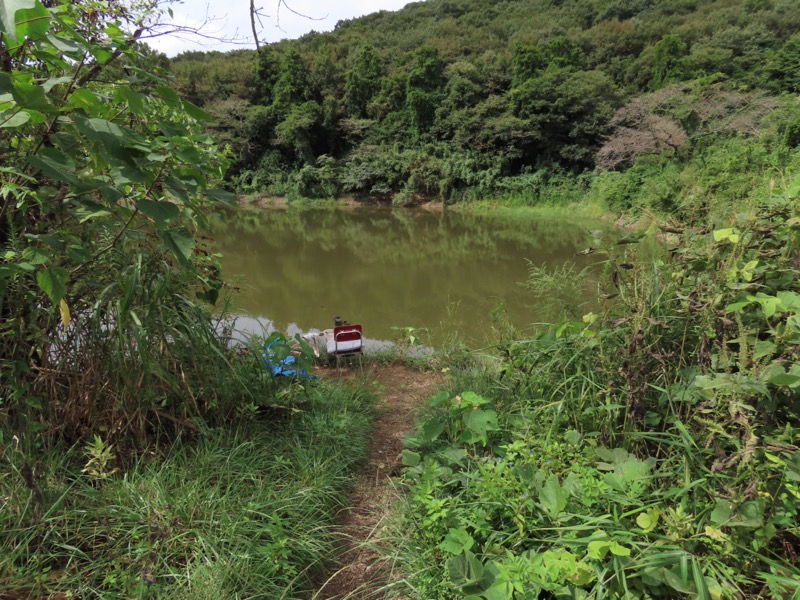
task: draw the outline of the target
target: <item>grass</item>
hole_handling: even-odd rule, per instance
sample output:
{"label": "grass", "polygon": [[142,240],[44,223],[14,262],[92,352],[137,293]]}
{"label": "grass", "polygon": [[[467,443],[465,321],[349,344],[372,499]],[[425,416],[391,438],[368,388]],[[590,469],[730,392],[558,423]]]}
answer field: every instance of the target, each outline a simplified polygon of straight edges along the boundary
{"label": "grass", "polygon": [[478,213],[507,214],[511,218],[519,218],[523,216],[533,216],[547,220],[551,220],[568,218],[572,222],[579,222],[595,223],[606,214],[607,210],[603,204],[597,201],[588,201],[584,199],[571,201],[555,201],[531,203],[524,195],[509,195],[487,199],[461,202],[448,206],[448,210],[473,212]]}
{"label": "grass", "polygon": [[35,596],[62,594],[74,597],[203,598],[299,598],[312,587],[312,580],[324,571],[335,541],[333,530],[337,511],[343,506],[355,466],[365,457],[371,398],[363,391],[320,383],[288,411],[275,411],[232,429],[205,429],[192,440],[178,440],[162,454],[144,454],[124,473],[101,472],[92,477],[80,471],[89,459],[81,447],[49,452],[39,459],[32,479],[24,476],[30,460],[8,445],[0,457],[4,466],[0,479],[0,590]]}

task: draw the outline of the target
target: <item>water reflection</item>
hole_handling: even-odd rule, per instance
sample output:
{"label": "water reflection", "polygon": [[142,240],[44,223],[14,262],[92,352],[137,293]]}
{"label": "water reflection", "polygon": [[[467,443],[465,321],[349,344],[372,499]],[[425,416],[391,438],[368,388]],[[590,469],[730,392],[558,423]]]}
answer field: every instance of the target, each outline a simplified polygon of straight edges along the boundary
{"label": "water reflection", "polygon": [[243,291],[233,296],[236,308],[283,331],[331,328],[335,314],[364,326],[365,336],[374,339],[395,339],[398,334],[391,326],[428,328],[432,344],[441,338],[443,330],[457,329],[472,343],[482,343],[490,327],[489,312],[503,301],[512,323],[520,327],[542,318],[531,305],[531,295],[517,284],[527,278],[527,259],[554,267],[573,260],[581,266],[591,260],[573,256],[589,242],[585,226],[504,215],[466,215],[458,213],[369,207],[354,209],[342,208],[239,211],[216,226],[215,237],[223,255],[223,272],[228,280],[239,281]]}

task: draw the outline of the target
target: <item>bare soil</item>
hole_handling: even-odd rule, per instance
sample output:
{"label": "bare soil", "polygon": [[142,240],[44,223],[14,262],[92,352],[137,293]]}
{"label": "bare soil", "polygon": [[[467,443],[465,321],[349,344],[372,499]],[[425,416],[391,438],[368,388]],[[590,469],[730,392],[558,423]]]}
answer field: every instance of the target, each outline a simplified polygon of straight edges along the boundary
{"label": "bare soil", "polygon": [[[440,388],[442,383],[441,373],[417,370],[401,364],[373,366],[366,375],[369,381],[375,382],[379,399],[376,405],[369,459],[362,469],[347,506],[339,516],[342,540],[341,550],[329,577],[315,594],[312,600],[375,600],[384,596],[382,589],[388,577],[388,570],[372,544],[397,494],[390,477],[400,465],[400,456],[403,446],[403,435],[413,428],[415,415],[420,405]],[[336,371],[332,368],[332,376],[336,376]]]}

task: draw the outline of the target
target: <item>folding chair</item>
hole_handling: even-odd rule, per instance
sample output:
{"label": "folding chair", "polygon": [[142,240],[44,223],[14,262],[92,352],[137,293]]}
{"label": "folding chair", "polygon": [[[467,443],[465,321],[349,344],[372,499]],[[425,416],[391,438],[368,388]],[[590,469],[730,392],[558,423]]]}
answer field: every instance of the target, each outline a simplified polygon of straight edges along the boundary
{"label": "folding chair", "polygon": [[340,358],[357,355],[359,360],[359,366],[363,371],[363,364],[362,360],[363,352],[363,338],[361,325],[343,325],[334,327],[332,339],[327,340],[327,351],[329,356],[332,355],[336,357],[337,375],[340,371]]}

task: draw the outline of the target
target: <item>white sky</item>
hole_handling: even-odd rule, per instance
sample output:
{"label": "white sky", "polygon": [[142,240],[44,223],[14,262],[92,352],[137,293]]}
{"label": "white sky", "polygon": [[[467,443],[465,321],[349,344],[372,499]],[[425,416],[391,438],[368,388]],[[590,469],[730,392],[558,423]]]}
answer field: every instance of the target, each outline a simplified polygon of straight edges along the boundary
{"label": "white sky", "polygon": [[[171,4],[176,24],[199,28],[207,16],[210,21],[202,30],[206,35],[222,38],[240,38],[240,43],[232,44],[180,34],[157,37],[145,40],[149,45],[170,56],[189,50],[209,51],[214,50],[225,51],[233,49],[254,48],[249,17],[249,0],[181,0]],[[287,38],[295,38],[313,30],[319,32],[332,30],[338,21],[368,14],[382,10],[395,11],[408,4],[410,0],[353,0],[342,2],[327,0],[284,0],[287,5],[297,12],[317,20],[311,20],[294,14],[282,6],[278,13],[278,0],[256,0],[255,7],[261,9],[263,26],[258,39],[263,43],[271,43]]]}

